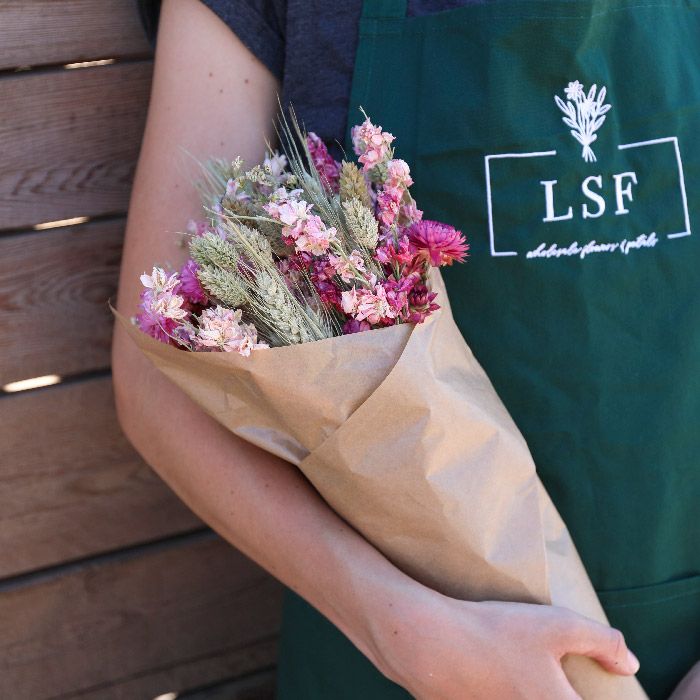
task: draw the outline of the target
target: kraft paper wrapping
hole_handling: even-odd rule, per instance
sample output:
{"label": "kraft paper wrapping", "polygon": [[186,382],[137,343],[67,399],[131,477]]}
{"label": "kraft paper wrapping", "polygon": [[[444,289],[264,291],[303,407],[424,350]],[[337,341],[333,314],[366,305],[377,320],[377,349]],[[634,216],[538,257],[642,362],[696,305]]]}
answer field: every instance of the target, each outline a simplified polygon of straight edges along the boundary
{"label": "kraft paper wrapping", "polygon": [[[568,532],[539,479],[527,445],[456,326],[438,273],[432,279],[442,308],[421,325],[402,325],[300,345],[256,351],[248,359],[234,353],[189,353],[157,342],[120,317],[130,336],[157,367],[216,420],[238,436],[298,466],[331,507],[403,571],[440,592],[464,600],[503,600],[551,604],[569,608],[600,622],[608,623]],[[612,675],[588,658],[573,656],[564,659],[565,673],[584,700],[641,700],[648,698],[635,678]]]}

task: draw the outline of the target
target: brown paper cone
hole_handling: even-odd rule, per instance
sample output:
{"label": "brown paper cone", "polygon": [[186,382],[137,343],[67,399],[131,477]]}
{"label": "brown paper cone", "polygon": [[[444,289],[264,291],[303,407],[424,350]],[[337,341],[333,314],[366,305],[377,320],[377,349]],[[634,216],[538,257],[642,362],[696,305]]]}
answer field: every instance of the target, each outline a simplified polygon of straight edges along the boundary
{"label": "brown paper cone", "polygon": [[[213,417],[237,435],[297,465],[332,508],[407,574],[443,593],[466,600],[504,600],[561,605],[603,622],[607,620],[563,522],[542,486],[524,440],[454,323],[438,274],[434,281],[443,308],[419,326],[403,325],[295,346],[257,351],[248,359],[232,353],[187,353],[151,339],[120,317],[132,338],[155,365]],[[594,662],[579,656],[564,659],[567,675],[584,700],[642,700],[647,697],[635,679],[611,675]]]}

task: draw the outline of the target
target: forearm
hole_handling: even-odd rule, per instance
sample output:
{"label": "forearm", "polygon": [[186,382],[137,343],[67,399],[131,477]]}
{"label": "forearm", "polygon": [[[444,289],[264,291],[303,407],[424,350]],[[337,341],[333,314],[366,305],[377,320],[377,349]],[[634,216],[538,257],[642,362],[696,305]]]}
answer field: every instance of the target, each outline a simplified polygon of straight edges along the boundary
{"label": "forearm", "polygon": [[137,351],[126,334],[116,331],[114,373],[118,410],[124,431],[143,457],[190,507],[228,541],[314,605],[337,626],[377,665],[382,666],[381,652],[377,649],[378,638],[382,636],[378,626],[390,625],[402,608],[425,594],[421,586],[403,574],[331,510],[295,467],[232,435],[199,408]]}

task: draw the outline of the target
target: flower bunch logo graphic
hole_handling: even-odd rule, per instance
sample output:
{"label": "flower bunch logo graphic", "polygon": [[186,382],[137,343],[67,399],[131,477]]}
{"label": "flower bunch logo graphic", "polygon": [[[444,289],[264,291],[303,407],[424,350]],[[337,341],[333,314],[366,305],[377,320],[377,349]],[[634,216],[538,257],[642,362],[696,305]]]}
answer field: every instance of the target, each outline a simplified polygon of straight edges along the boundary
{"label": "flower bunch logo graphic", "polygon": [[577,80],[569,83],[565,90],[566,101],[562,100],[557,94],[554,98],[556,103],[565,116],[561,119],[570,129],[570,133],[582,146],[582,156],[586,162],[596,162],[596,157],[590,145],[598,138],[595,132],[600,129],[606,118],[606,113],[611,109],[611,105],[605,103],[606,89],[603,85],[598,93],[597,85],[593,84],[586,94],[582,84]]}

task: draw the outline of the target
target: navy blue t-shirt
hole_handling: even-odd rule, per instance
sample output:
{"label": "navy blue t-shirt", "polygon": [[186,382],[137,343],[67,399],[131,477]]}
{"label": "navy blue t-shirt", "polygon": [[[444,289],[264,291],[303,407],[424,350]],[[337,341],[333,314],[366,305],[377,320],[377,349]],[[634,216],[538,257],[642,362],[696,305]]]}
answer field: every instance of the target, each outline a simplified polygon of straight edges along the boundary
{"label": "navy blue t-shirt", "polygon": [[[328,143],[343,143],[347,120],[353,70],[358,39],[358,28],[363,0],[346,0],[339,2],[324,0],[200,0],[228,25],[252,52],[281,82],[281,100],[283,105],[292,104],[301,122]],[[423,15],[479,2],[484,0],[408,0],[409,16]],[[138,0],[144,24],[152,40],[155,36],[160,0]],[[352,118],[359,122],[362,118],[359,113]],[[340,151],[333,149],[337,158]]]}

